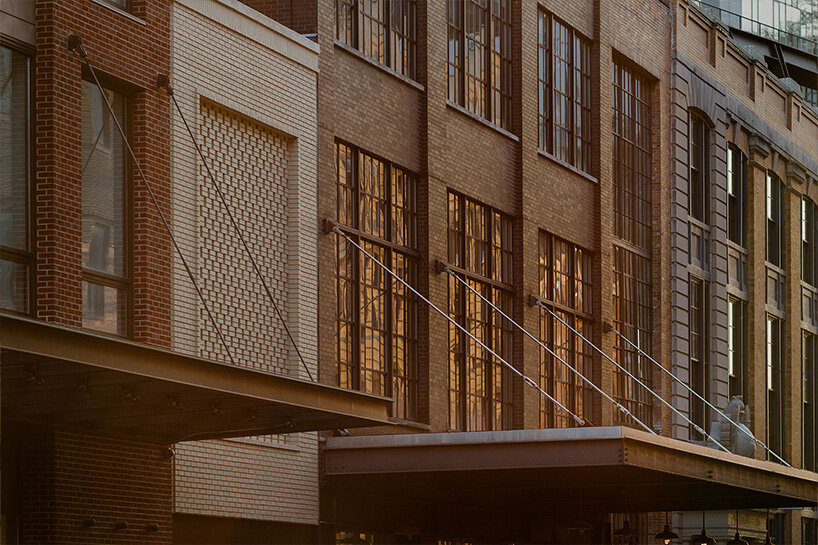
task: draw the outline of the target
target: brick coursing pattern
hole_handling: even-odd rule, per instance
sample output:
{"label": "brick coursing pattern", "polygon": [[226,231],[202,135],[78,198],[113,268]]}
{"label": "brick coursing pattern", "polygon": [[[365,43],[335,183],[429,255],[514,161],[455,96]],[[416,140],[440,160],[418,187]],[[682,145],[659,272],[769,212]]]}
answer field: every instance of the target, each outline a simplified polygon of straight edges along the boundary
{"label": "brick coursing pattern", "polygon": [[[316,179],[316,56],[313,45],[234,0],[175,0],[172,5],[172,82],[177,99],[198,140],[310,368],[316,374],[317,330]],[[184,253],[202,285],[238,365],[303,378],[307,377],[217,197],[179,116],[174,111],[172,129],[173,197],[174,227]],[[178,444],[175,465],[175,509],[178,513],[316,525],[318,517],[317,434],[306,433]],[[175,350],[228,363],[228,359],[178,258],[173,259],[173,341]]]}

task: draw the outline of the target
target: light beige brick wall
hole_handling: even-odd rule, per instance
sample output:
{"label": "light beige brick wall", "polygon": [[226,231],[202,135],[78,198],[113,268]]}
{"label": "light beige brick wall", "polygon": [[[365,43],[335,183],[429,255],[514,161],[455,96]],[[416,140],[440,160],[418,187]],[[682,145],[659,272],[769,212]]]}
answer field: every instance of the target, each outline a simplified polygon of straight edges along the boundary
{"label": "light beige brick wall", "polygon": [[[172,5],[172,83],[176,97],[286,319],[311,372],[316,375],[317,348],[316,175],[317,113],[316,91],[317,46],[234,0],[176,0]],[[222,207],[180,118],[174,111],[172,143],[173,229],[226,339],[237,365],[303,378],[307,377]],[[178,444],[175,462],[175,510],[183,513],[316,524],[318,517],[317,439],[315,433]],[[229,363],[228,358],[178,257],[173,266],[173,349]]]}

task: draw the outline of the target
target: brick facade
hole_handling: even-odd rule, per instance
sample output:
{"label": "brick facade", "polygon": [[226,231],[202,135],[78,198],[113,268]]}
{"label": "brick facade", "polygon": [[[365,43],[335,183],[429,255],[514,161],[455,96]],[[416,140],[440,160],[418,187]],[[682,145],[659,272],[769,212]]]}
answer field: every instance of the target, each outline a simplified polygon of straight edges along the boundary
{"label": "brick facade", "polygon": [[[678,377],[685,379],[688,373],[687,276],[704,262],[710,286],[710,339],[708,349],[711,370],[710,401],[720,408],[727,403],[727,314],[728,294],[748,302],[747,385],[744,401],[750,408],[751,428],[755,436],[767,442],[766,320],[768,315],[783,319],[783,364],[784,388],[783,457],[795,467],[801,466],[802,388],[801,331],[814,331],[814,318],[809,309],[810,288],[801,282],[801,196],[816,200],[814,185],[809,183],[818,173],[818,114],[758,63],[749,58],[719,27],[685,1],[675,4],[676,42],[672,96],[673,158],[671,231],[673,240],[672,287],[673,315],[671,334],[674,341],[672,360]],[[688,115],[697,110],[711,126],[711,214],[704,229],[688,216]],[[734,144],[748,159],[747,188],[748,213],[746,250],[727,240],[727,144]],[[783,228],[785,232],[784,258],[780,269],[766,262],[766,175],[769,170],[785,182]],[[763,513],[741,512],[742,535],[763,540],[766,532]],[[801,512],[786,512],[784,534],[786,543],[801,543]],[[707,523],[720,528],[721,536],[731,536],[735,530],[734,514],[709,512]],[[699,531],[698,516],[680,518],[686,536]],[[686,408],[688,395],[674,385],[674,405]],[[687,426],[675,421],[675,436],[687,438]],[[703,232],[703,245],[689,242]],[[767,457],[762,448],[756,448],[756,458]]]}
{"label": "brick facade", "polygon": [[[68,35],[78,34],[102,82],[127,96],[129,139],[161,206],[167,214],[170,196],[169,127],[169,101],[155,86],[156,73],[169,71],[169,2],[134,0],[130,14],[98,2],[80,0],[67,2],[31,2],[31,12],[19,3],[3,14],[3,33],[9,32],[11,47],[31,56],[32,118],[32,198],[30,205],[34,271],[30,314],[35,318],[63,326],[82,326],[82,162],[81,157],[82,81],[91,77],[78,56],[67,49]],[[21,435],[3,423],[3,440],[19,446],[17,453],[6,451],[4,458],[4,479],[8,463],[14,464],[19,486],[10,491],[17,499],[12,512],[4,511],[5,531],[15,525],[22,543],[171,543],[171,465],[164,447],[29,427]],[[129,284],[128,334],[135,340],[160,347],[170,346],[170,247],[167,234],[141,180],[129,160],[126,185],[132,220],[126,274]],[[93,526],[83,526],[83,519],[95,519]],[[114,528],[119,522],[127,522],[127,528]],[[10,490],[4,482],[6,501]]]}

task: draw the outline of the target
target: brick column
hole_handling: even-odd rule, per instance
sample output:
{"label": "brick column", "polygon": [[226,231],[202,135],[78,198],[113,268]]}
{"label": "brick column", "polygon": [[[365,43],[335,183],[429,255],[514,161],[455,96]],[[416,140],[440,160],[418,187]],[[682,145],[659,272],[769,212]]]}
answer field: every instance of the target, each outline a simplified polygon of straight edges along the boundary
{"label": "brick column", "polygon": [[[766,314],[764,309],[766,300],[766,210],[765,206],[766,190],[766,159],[769,154],[769,145],[757,138],[751,138],[747,180],[748,216],[747,234],[748,254],[748,290],[750,298],[748,306],[748,354],[755,356],[747,361],[747,398],[745,402],[750,409],[751,419],[751,430],[757,438],[765,439],[766,377]],[[766,454],[757,448],[755,457],[763,459]]]}

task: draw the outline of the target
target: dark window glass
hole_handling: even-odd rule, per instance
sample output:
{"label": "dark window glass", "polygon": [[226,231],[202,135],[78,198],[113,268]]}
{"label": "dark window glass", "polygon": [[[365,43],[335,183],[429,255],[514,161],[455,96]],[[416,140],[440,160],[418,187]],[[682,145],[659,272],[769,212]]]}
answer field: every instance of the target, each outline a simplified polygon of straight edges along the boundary
{"label": "dark window glass", "polygon": [[708,223],[710,183],[710,170],[709,165],[710,141],[709,128],[701,117],[691,113],[689,123],[689,149],[690,159],[689,182],[689,215],[701,222]]}
{"label": "dark window glass", "polygon": [[[417,416],[417,318],[416,300],[409,290],[345,240],[339,239],[336,249],[337,345],[339,386],[394,398],[393,416],[414,420]],[[401,278],[413,286],[417,283],[416,194],[416,179],[403,169],[339,142],[336,146],[337,172],[337,219],[350,237],[356,239],[367,252],[389,267]]]}
{"label": "dark window glass", "polygon": [[[652,305],[650,260],[636,253],[614,244],[614,327],[648,354],[652,353]],[[645,389],[617,368],[614,372],[614,397],[640,420],[648,423],[652,422],[652,407],[650,395]],[[652,386],[652,363],[629,345],[621,341],[615,345],[616,360],[632,374],[648,386]]]}
{"label": "dark window glass", "polygon": [[29,243],[28,207],[29,203],[29,114],[29,58],[8,48],[0,47],[0,146],[0,307],[24,313],[29,311],[29,278],[33,261]]}
{"label": "dark window glass", "polygon": [[746,236],[747,226],[746,217],[747,204],[746,200],[747,190],[747,157],[735,145],[729,144],[727,151],[728,208],[728,235],[730,240],[742,247],[746,247]]}
{"label": "dark window glass", "polygon": [[[126,336],[129,282],[126,257],[128,246],[126,231],[127,179],[127,162],[124,145],[102,95],[96,85],[85,81],[82,88],[82,250],[83,276],[83,327]],[[105,88],[105,95],[117,118],[124,124],[127,118],[126,101],[124,95]]]}
{"label": "dark window glass", "polygon": [[590,42],[547,12],[539,11],[539,147],[558,158],[587,172],[590,170],[591,150],[591,117]]}
{"label": "dark window glass", "polygon": [[735,396],[741,396],[746,404],[747,364],[747,302],[733,297],[728,297],[728,396],[731,400]]}
{"label": "dark window glass", "polygon": [[818,462],[816,450],[818,441],[818,403],[816,402],[818,374],[818,336],[804,332],[802,340],[802,374],[803,378],[802,393],[803,410],[802,415],[803,426],[802,443],[802,468],[813,471],[818,470]]}
{"label": "dark window glass", "polygon": [[[708,399],[708,389],[709,375],[706,319],[707,315],[707,284],[699,278],[691,278],[689,284],[689,342],[690,364],[690,387],[703,398]],[[706,430],[707,415],[705,403],[698,397],[691,394],[689,397],[691,421]],[[690,425],[690,437],[696,440],[706,439]]]}
{"label": "dark window glass", "polygon": [[349,46],[355,48],[368,57],[395,70],[399,73],[411,78],[416,78],[415,62],[416,48],[416,0],[336,0],[336,39]]}
{"label": "dark window glass", "polygon": [[[460,195],[449,193],[448,200],[449,228],[449,263],[456,269],[456,273],[477,292],[508,315],[512,315],[513,290],[510,285],[512,278],[512,225],[509,217]],[[449,428],[458,430],[471,431],[511,428],[512,387],[510,370],[454,325],[449,326]],[[482,343],[490,348],[507,362],[513,365],[512,324],[456,279],[449,277],[449,315]]]}
{"label": "dark window glass", "polygon": [[768,172],[766,178],[766,260],[775,266],[782,267],[786,233],[783,223],[784,215],[784,204],[785,186],[781,179],[773,173]]}
{"label": "dark window glass", "polygon": [[818,519],[812,518],[802,517],[802,545],[818,545]]}
{"label": "dark window glass", "polygon": [[[768,315],[766,322],[766,408],[767,430],[767,446],[778,455],[783,457],[783,433],[784,429],[783,412],[784,395],[782,390],[783,382],[783,321]],[[775,461],[774,457],[768,455],[768,460]]]}
{"label": "dark window glass", "polygon": [[447,5],[448,35],[448,99],[500,127],[508,128],[511,115],[511,4],[509,0],[448,0]]}
{"label": "dark window glass", "polygon": [[[592,336],[591,257],[589,252],[542,231],[539,236],[539,298],[547,303],[559,317],[587,338]],[[592,391],[588,384],[542,348],[540,354],[540,386],[573,412],[581,417],[590,417],[592,412]],[[588,378],[593,378],[593,348],[571,332],[569,328],[553,317],[545,309],[540,309],[540,340],[566,362]],[[555,411],[552,402],[540,397],[540,426],[544,428],[553,427],[569,427],[575,425],[574,421],[559,410]]]}
{"label": "dark window glass", "polygon": [[648,83],[638,70],[623,62],[614,61],[613,66],[613,136],[614,224],[614,235],[641,249],[649,251],[651,246],[651,186],[652,174],[651,151],[651,118]]}

